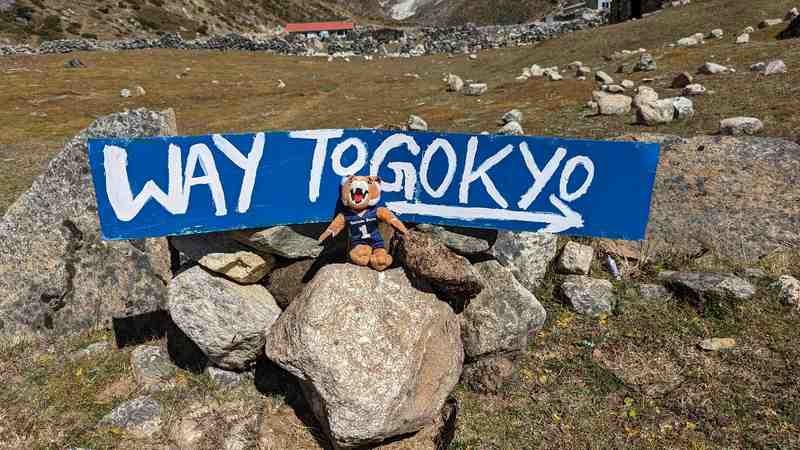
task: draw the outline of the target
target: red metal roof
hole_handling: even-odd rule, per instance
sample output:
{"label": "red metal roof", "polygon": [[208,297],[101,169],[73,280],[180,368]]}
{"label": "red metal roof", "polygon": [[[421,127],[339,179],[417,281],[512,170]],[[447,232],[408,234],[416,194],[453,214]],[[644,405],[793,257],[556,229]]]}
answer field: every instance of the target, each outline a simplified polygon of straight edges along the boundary
{"label": "red metal roof", "polygon": [[285,30],[290,33],[303,32],[337,31],[346,30],[352,30],[355,25],[351,22],[317,22],[315,23],[290,23],[285,26]]}

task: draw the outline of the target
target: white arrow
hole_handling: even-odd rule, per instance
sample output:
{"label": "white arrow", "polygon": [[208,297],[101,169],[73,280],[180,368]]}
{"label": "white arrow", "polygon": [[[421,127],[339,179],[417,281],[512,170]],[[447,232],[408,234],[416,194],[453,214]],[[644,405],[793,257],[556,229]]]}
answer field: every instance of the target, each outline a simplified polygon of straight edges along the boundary
{"label": "white arrow", "polygon": [[398,215],[416,215],[471,221],[482,219],[486,220],[515,221],[547,224],[547,226],[539,231],[550,233],[558,233],[573,228],[582,228],[584,224],[582,216],[570,208],[553,193],[549,198],[551,204],[557,208],[561,214],[510,210],[488,208],[460,207],[403,202],[387,202],[387,207]]}

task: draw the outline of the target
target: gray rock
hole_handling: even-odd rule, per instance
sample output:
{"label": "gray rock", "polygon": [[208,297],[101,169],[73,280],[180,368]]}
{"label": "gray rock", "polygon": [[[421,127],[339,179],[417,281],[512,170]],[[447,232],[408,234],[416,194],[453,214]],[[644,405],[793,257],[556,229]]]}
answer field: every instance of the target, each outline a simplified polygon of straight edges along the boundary
{"label": "gray rock", "polygon": [[783,60],[777,59],[779,60],[774,60],[769,62],[766,66],[763,73],[767,76],[771,75],[780,74],[786,73],[787,69],[785,64]]}
{"label": "gray rock", "polygon": [[673,101],[670,99],[661,99],[646,103],[638,103],[636,110],[637,123],[651,126],[673,122],[675,116],[675,109]]}
{"label": "gray rock", "polygon": [[728,350],[732,349],[736,347],[736,343],[735,339],[729,338],[712,338],[703,340],[699,343],[699,347],[703,350],[717,352],[717,351]]}
{"label": "gray rock", "polygon": [[518,281],[529,291],[533,291],[540,286],[550,264],[557,254],[557,235],[542,233],[500,231],[491,253],[502,265],[510,269]]}
{"label": "gray rock", "polygon": [[758,24],[758,28],[762,29],[765,28],[771,27],[783,23],[783,19],[777,18],[779,19],[767,19],[763,20]]}
{"label": "gray rock", "polygon": [[319,256],[323,249],[317,242],[317,238],[324,229],[324,225],[293,225],[289,226],[278,226],[262,230],[248,230],[231,232],[230,235],[236,240],[261,252],[272,254],[291,259],[308,258],[315,258]]}
{"label": "gray rock", "polygon": [[722,39],[724,36],[724,30],[717,28],[718,29],[713,29],[709,34],[710,39],[711,38]]}
{"label": "gray rock", "polygon": [[734,136],[745,135],[754,135],[763,129],[763,122],[757,118],[749,117],[737,117],[733,118],[729,118],[725,119],[720,122],[720,133],[724,135],[730,135]]}
{"label": "gray rock", "polygon": [[684,87],[682,93],[685,96],[698,96],[706,94],[706,89],[703,85],[694,83],[695,84],[690,84]]}
{"label": "gray rock", "polygon": [[302,260],[291,263],[287,266],[276,269],[269,276],[266,285],[280,307],[284,309],[297,297],[307,283],[316,274],[315,260]]}
{"label": "gray rock", "polygon": [[464,87],[464,82],[458,75],[450,74],[446,77],[445,82],[447,83],[449,91],[457,92],[461,92]]}
{"label": "gray rock", "polygon": [[174,237],[170,239],[173,246],[191,260],[196,262],[207,269],[242,284],[253,284],[258,282],[270,272],[275,264],[275,258],[270,255],[260,255],[222,233],[214,233],[212,234]]}
{"label": "gray rock", "polygon": [[568,242],[564,247],[558,261],[557,269],[559,273],[565,274],[588,275],[590,270],[594,255],[594,249],[590,246],[585,245],[574,242]]}
{"label": "gray rock", "polygon": [[646,301],[652,302],[659,301],[664,301],[672,299],[673,297],[670,291],[662,285],[658,284],[640,284],[638,287],[639,293],[642,299]]}
{"label": "gray rock", "polygon": [[199,266],[195,266],[175,277],[170,284],[169,293],[169,311],[174,322],[203,352],[214,364],[221,368],[235,370],[249,369],[262,352],[266,332],[281,312],[272,296],[267,289],[259,285],[243,286],[220,277],[216,277],[206,271]]}
{"label": "gray rock", "polygon": [[629,80],[625,79],[627,80],[622,80],[621,85],[623,88],[627,89],[631,89],[635,87],[635,83],[633,81]]}
{"label": "gray rock", "polygon": [[647,86],[639,86],[637,89],[637,94],[634,99],[633,104],[638,107],[641,105],[643,105],[655,102],[659,99],[658,93],[653,89]]}
{"label": "gray rock", "polygon": [[453,304],[456,309],[460,309],[467,300],[479,294],[484,287],[482,280],[474,268],[467,259],[452,252],[440,241],[428,234],[411,230],[399,240],[397,249],[398,257],[409,274],[419,287],[431,289]]}
{"label": "gray rock", "polygon": [[[111,327],[111,318],[122,319],[164,309],[167,291],[162,270],[170,265],[166,255],[157,256],[148,253],[149,246],[137,247],[137,243],[121,241],[108,242],[101,239],[94,192],[87,161],[87,139],[93,137],[114,137],[129,138],[176,134],[173,112],[158,113],[146,110],[137,110],[102,117],[66,144],[63,150],[55,156],[42,175],[35,180],[31,188],[9,207],[0,222],[0,334],[11,334],[37,332],[56,335],[96,327]],[[149,242],[161,242],[154,247],[166,248],[166,239],[156,239]]]}
{"label": "gray rock", "polygon": [[229,371],[212,366],[208,366],[205,371],[205,372],[215,385],[219,387],[232,387],[243,383],[250,378],[250,373]]}
{"label": "gray rock", "polygon": [[694,117],[695,111],[693,101],[685,97],[673,97],[668,99],[672,102],[674,110],[674,118],[677,120],[688,120]]}
{"label": "gray rock", "polygon": [[686,37],[678,40],[676,44],[680,47],[693,47],[699,45],[702,41],[698,41],[695,37]]}
{"label": "gray rock", "polygon": [[497,134],[519,136],[524,135],[524,131],[522,127],[518,122],[513,121],[506,124],[498,130]]}
{"label": "gray rock", "polygon": [[538,65],[535,64],[530,67],[530,76],[533,77],[543,77],[545,73],[543,68]]}
{"label": "gray rock", "polygon": [[85,65],[80,59],[76,58],[72,58],[64,63],[64,67],[67,68],[73,69],[74,68],[83,68],[87,67]]}
{"label": "gray rock", "polygon": [[792,276],[786,275],[780,277],[774,285],[779,294],[779,297],[783,303],[787,305],[800,306],[800,281]]}
{"label": "gray rock", "polygon": [[480,96],[484,94],[488,91],[488,85],[485,83],[470,83],[463,87],[463,93],[468,96]]}
{"label": "gray rock", "polygon": [[468,304],[461,317],[462,323],[461,331],[465,354],[468,359],[474,359],[483,355],[502,352],[521,351],[526,348],[530,334],[540,329],[546,320],[546,312],[535,296],[517,281],[511,272],[496,261],[492,260],[475,264],[476,268],[486,284],[486,288]]}
{"label": "gray rock", "polygon": [[267,357],[298,377],[315,414],[336,445],[351,447],[379,442],[392,437],[414,432],[431,423],[457,382],[462,369],[463,353],[458,320],[451,308],[431,295],[415,289],[400,269],[378,272],[348,264],[325,266],[277,321],[269,333],[266,348]]}
{"label": "gray rock", "polygon": [[676,76],[673,80],[671,84],[671,88],[681,89],[693,83],[693,79],[692,75],[687,72],[682,72]]}
{"label": "gray rock", "polygon": [[136,347],[131,354],[131,365],[134,376],[138,386],[145,392],[152,393],[169,389],[175,387],[174,378],[177,372],[177,368],[171,361],[168,354],[159,347],[148,345]]}
{"label": "gray rock", "polygon": [[161,431],[162,425],[162,409],[160,403],[148,396],[147,396],[128,401],[118,406],[107,415],[102,418],[98,425],[102,427],[114,427],[119,428],[136,438],[145,439],[152,437]]}
{"label": "gray rock", "polygon": [[[650,250],[654,256],[665,257],[676,254],[689,256],[705,252],[747,263],[754,263],[763,256],[785,247],[781,243],[800,242],[800,206],[796,200],[800,194],[800,145],[789,140],[753,137],[698,136],[687,139],[674,136],[652,134],[632,134],[619,139],[661,143],[662,150],[653,193],[647,235]],[[708,167],[725,167],[724,182],[713,182],[707,173]]]}
{"label": "gray rock", "polygon": [[461,383],[468,389],[473,392],[484,394],[498,394],[502,388],[513,375],[516,369],[515,362],[512,358],[506,355],[496,355],[477,360],[477,361],[465,363],[461,378]]}
{"label": "gray rock", "polygon": [[110,351],[113,349],[111,343],[104,341],[101,342],[93,343],[82,349],[74,352],[69,355],[70,360],[74,361]]}
{"label": "gray rock", "polygon": [[561,286],[561,292],[576,312],[592,317],[597,317],[602,315],[611,313],[616,302],[616,298],[614,292],[612,283],[606,280],[592,278],[584,276],[571,275],[564,278],[564,281]]}
{"label": "gray rock", "polygon": [[464,228],[435,226],[424,224],[420,224],[415,228],[419,231],[433,235],[438,240],[445,244],[449,249],[461,255],[469,256],[484,253],[490,250],[493,244],[497,239],[498,231],[479,229],[468,229]]}
{"label": "gray rock", "polygon": [[753,72],[763,72],[766,67],[766,63],[764,62],[758,62],[756,63],[755,63],[750,66],[750,70]]}
{"label": "gray rock", "polygon": [[629,113],[631,110],[632,98],[625,95],[617,94],[609,94],[602,91],[594,91],[593,98],[597,103],[599,108],[599,113],[602,115],[623,115]]}
{"label": "gray rock", "polygon": [[711,75],[727,73],[733,71],[729,68],[712,62],[707,62],[698,69],[699,73],[704,74]]}
{"label": "gray rock", "polygon": [[559,81],[563,80],[563,78],[559,72],[557,68],[548,68],[544,69],[544,75],[548,80],[553,81]]}
{"label": "gray rock", "polygon": [[120,91],[120,96],[124,98],[128,98],[131,97],[132,94],[130,90],[126,88]]}
{"label": "gray rock", "polygon": [[657,65],[655,60],[650,53],[642,53],[639,60],[634,69],[635,71],[644,72],[654,71],[657,70]]}
{"label": "gray rock", "polygon": [[750,299],[755,293],[754,287],[747,281],[732,274],[705,273],[699,272],[663,272],[658,275],[661,282],[680,299],[684,299],[702,308],[712,304],[718,304],[726,302],[744,301]]}
{"label": "gray rock", "polygon": [[783,30],[778,36],[779,39],[788,39],[800,37],[800,17],[795,17],[789,24],[786,29]]}
{"label": "gray rock", "polygon": [[509,111],[502,116],[501,121],[502,124],[508,124],[514,122],[521,123],[524,117],[523,112],[518,109],[514,109]]}
{"label": "gray rock", "polygon": [[625,88],[619,85],[614,84],[612,85],[605,85],[603,86],[603,90],[610,93],[614,93],[616,94],[625,92]]}
{"label": "gray rock", "polygon": [[750,42],[750,34],[746,32],[737,36],[736,43],[739,44],[746,44]]}
{"label": "gray rock", "polygon": [[595,80],[603,84],[609,85],[614,83],[614,82],[613,78],[603,71],[597,71],[595,74]]}
{"label": "gray rock", "polygon": [[416,115],[411,115],[407,121],[407,129],[414,131],[428,131],[428,125],[426,121],[420,117]]}
{"label": "gray rock", "polygon": [[784,17],[784,21],[790,22],[795,19],[795,18],[800,17],[800,11],[796,6],[788,11]]}

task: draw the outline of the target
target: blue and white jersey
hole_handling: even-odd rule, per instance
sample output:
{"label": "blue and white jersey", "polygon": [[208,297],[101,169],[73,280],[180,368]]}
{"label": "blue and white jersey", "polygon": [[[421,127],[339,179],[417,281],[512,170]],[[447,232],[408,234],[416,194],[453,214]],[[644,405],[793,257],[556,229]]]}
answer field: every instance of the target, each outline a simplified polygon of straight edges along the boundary
{"label": "blue and white jersey", "polygon": [[379,220],[377,215],[378,209],[376,205],[358,213],[348,210],[343,213],[348,226],[352,246],[363,245],[368,245],[374,248],[383,248],[385,244],[381,235],[378,229]]}

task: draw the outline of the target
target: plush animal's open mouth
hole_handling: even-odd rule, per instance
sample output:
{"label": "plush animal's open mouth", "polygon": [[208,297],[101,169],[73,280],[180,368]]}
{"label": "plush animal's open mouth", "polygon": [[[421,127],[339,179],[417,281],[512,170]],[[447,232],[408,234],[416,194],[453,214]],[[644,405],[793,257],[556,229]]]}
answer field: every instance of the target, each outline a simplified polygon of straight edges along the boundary
{"label": "plush animal's open mouth", "polygon": [[359,204],[363,202],[366,197],[366,193],[363,189],[359,188],[354,188],[356,189],[351,190],[350,195],[351,193],[351,199],[355,204]]}

